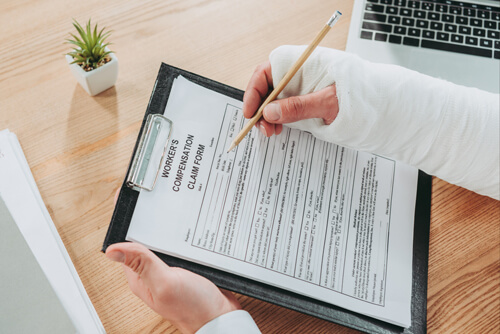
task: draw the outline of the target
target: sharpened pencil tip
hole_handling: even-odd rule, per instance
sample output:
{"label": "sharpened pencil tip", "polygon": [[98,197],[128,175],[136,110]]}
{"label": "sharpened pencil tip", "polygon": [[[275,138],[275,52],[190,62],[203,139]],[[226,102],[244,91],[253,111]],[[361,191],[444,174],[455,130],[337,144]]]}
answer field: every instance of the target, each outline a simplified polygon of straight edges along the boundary
{"label": "sharpened pencil tip", "polygon": [[227,152],[228,153],[233,150],[236,146],[234,143],[235,142],[233,142]]}

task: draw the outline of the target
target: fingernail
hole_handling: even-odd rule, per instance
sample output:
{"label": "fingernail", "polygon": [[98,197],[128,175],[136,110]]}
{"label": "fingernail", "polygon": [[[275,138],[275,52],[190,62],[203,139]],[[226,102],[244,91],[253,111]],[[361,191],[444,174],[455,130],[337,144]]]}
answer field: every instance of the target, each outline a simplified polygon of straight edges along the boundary
{"label": "fingernail", "polygon": [[263,124],[260,124],[259,129],[263,135],[267,136],[267,132]]}
{"label": "fingernail", "polygon": [[276,121],[280,119],[281,117],[281,109],[279,103],[269,103],[264,109],[265,118],[268,120],[272,121]]}
{"label": "fingernail", "polygon": [[108,255],[109,258],[114,261],[118,262],[123,263],[125,259],[125,254],[120,251],[114,251],[109,254]]}

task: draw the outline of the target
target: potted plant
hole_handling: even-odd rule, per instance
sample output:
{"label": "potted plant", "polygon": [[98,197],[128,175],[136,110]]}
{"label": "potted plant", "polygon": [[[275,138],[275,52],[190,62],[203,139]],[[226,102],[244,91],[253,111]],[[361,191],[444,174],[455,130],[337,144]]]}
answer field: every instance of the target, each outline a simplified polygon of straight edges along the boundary
{"label": "potted plant", "polygon": [[118,60],[113,51],[109,50],[106,40],[109,36],[111,32],[104,32],[105,27],[98,32],[97,23],[92,30],[90,18],[85,29],[75,20],[73,23],[80,37],[70,33],[73,39],[67,39],[67,43],[73,44],[73,50],[65,55],[73,75],[89,95],[93,96],[98,94],[114,85],[117,79],[118,71]]}

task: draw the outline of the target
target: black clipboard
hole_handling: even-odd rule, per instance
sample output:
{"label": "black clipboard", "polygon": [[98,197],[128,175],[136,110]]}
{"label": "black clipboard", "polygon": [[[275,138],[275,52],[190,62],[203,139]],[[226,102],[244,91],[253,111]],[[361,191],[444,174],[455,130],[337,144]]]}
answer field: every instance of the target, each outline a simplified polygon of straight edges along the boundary
{"label": "black clipboard", "polygon": [[[426,333],[427,309],[427,282],[430,218],[432,177],[419,170],[414,228],[413,274],[412,293],[412,325],[408,328],[404,328],[295,293],[233,274],[157,252],[154,253],[170,266],[181,267],[206,277],[219,287],[249,296],[345,326],[369,333],[396,333],[419,334]],[[180,75],[197,84],[235,99],[242,100],[244,92],[234,88],[169,65],[162,63],[147,108],[124,183],[123,182],[102,249],[103,253],[111,244],[124,242],[139,194],[138,189],[154,185],[155,180],[148,180],[149,184],[144,184],[145,180],[141,179],[140,169],[154,166],[155,162],[148,159],[145,165],[141,165],[145,155],[157,150],[150,138],[152,133],[155,138],[160,135],[154,133],[160,128],[169,132],[172,125],[169,121],[157,115],[163,115],[174,80]],[[167,133],[162,137],[168,137]]]}

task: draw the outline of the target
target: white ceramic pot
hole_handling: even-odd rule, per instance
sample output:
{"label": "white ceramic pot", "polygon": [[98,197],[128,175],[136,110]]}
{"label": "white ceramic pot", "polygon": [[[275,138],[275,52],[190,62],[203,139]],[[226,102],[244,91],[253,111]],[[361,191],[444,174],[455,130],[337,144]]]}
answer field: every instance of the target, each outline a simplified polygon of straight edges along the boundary
{"label": "white ceramic pot", "polygon": [[67,55],[65,56],[67,61],[70,66],[71,71],[84,90],[91,96],[96,95],[113,86],[116,82],[118,74],[118,60],[114,53],[109,54],[111,61],[100,67],[91,71],[87,72],[78,65],[76,64],[71,64],[73,58]]}

